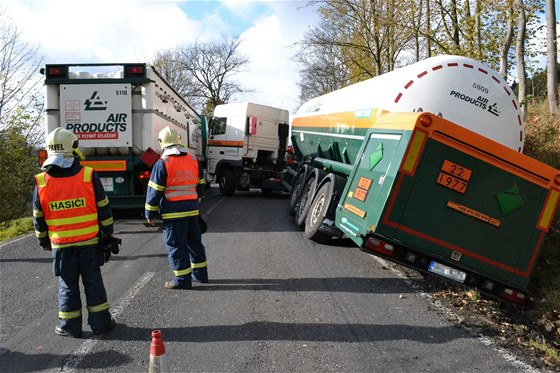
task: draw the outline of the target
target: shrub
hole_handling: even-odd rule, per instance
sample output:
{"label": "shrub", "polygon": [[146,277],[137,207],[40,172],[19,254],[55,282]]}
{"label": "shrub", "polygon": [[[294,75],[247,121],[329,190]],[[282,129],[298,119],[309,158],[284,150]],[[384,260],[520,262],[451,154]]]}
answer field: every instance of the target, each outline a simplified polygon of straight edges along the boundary
{"label": "shrub", "polygon": [[34,176],[39,170],[33,147],[27,143],[27,138],[15,127],[11,127],[4,130],[0,131],[0,180],[1,196],[3,207],[0,211],[0,222],[3,222],[31,214],[31,201],[34,184]]}

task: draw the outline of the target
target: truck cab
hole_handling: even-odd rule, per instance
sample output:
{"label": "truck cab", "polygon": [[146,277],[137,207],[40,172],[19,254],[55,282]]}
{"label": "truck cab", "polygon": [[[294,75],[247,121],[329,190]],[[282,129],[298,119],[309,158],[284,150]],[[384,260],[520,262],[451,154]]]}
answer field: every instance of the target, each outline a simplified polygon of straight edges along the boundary
{"label": "truck cab", "polygon": [[208,172],[207,177],[209,182],[218,182],[222,195],[232,196],[236,190],[246,191],[252,188],[260,188],[266,193],[276,189],[282,189],[280,174],[285,166],[285,157],[289,131],[289,114],[287,110],[253,103],[234,103],[216,106],[212,117],[209,121],[208,139],[206,156]]}

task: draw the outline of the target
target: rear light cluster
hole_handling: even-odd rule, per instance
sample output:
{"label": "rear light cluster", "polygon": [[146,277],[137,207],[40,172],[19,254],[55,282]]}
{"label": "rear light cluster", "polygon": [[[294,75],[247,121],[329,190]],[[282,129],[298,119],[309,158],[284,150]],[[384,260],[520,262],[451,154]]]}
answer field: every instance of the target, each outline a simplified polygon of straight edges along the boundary
{"label": "rear light cluster", "polygon": [[522,305],[524,304],[526,299],[526,295],[523,293],[519,291],[507,288],[506,288],[501,291],[499,295],[504,299],[510,301],[510,302]]}
{"label": "rear light cluster", "polygon": [[141,64],[137,65],[126,65],[125,68],[125,75],[124,73],[125,78],[140,77],[145,77],[145,66]]}
{"label": "rear light cluster", "polygon": [[286,160],[288,165],[292,165],[294,163],[295,159],[295,154],[294,149],[292,145],[287,146],[286,155],[287,160]]}
{"label": "rear light cluster", "polygon": [[395,254],[395,250],[394,246],[390,244],[378,239],[373,237],[369,237],[365,244],[366,248],[367,249],[374,252],[387,256],[392,256]]}
{"label": "rear light cluster", "polygon": [[67,78],[68,74],[68,66],[62,65],[52,65],[47,67],[46,71],[46,75],[45,75],[47,79],[53,79],[60,78],[58,79]]}

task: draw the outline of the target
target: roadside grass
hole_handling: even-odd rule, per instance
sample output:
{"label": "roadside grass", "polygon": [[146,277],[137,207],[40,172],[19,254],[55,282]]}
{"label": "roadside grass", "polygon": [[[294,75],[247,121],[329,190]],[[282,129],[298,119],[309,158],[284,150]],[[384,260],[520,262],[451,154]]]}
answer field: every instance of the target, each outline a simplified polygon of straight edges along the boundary
{"label": "roadside grass", "polygon": [[529,347],[539,351],[545,356],[545,359],[556,362],[560,361],[560,355],[557,348],[552,347],[551,345],[544,340],[536,341],[538,340],[533,340],[528,343]]}
{"label": "roadside grass", "polygon": [[[530,288],[537,309],[543,312],[555,312],[560,329],[560,319],[557,318],[560,311],[560,276],[558,276],[558,268],[560,268],[560,209],[558,210],[541,249],[541,253],[531,281]],[[542,100],[530,102],[529,116],[526,121],[526,139],[524,153],[531,157],[560,170],[560,115],[550,116],[547,100]]]}
{"label": "roadside grass", "polygon": [[34,230],[32,217],[26,217],[15,220],[6,222],[0,222],[0,242],[10,239],[29,232]]}
{"label": "roadside grass", "polygon": [[[530,348],[539,351],[543,355],[546,362],[552,366],[558,367],[560,363],[560,278],[559,274],[560,262],[560,207],[542,245],[540,255],[529,284],[530,303],[527,307],[525,315],[528,319],[528,325],[538,331],[538,335],[529,337],[527,344]],[[525,124],[525,133],[526,137],[524,153],[529,156],[555,168],[560,170],[560,115],[553,116],[549,114],[548,102],[544,99],[540,101],[533,101],[529,103],[529,114]]]}

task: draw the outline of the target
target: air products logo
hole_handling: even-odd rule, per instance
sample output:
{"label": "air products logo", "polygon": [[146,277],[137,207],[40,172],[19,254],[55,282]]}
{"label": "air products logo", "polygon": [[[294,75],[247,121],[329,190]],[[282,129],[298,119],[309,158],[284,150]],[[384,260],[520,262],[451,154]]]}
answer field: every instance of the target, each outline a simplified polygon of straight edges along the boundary
{"label": "air products logo", "polygon": [[94,91],[91,96],[91,97],[85,100],[85,106],[84,110],[87,111],[97,111],[106,110],[107,108],[107,101],[102,101],[99,96],[98,91]]}
{"label": "air products logo", "polygon": [[452,90],[450,93],[450,95],[465,102],[487,111],[492,114],[496,116],[500,116],[500,112],[497,108],[497,103],[490,104],[488,98],[484,97],[480,95],[476,98],[467,95],[463,93]]}

